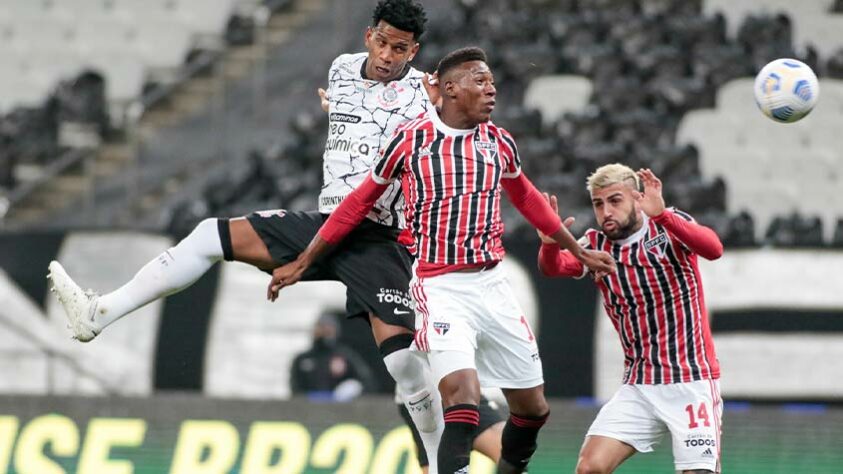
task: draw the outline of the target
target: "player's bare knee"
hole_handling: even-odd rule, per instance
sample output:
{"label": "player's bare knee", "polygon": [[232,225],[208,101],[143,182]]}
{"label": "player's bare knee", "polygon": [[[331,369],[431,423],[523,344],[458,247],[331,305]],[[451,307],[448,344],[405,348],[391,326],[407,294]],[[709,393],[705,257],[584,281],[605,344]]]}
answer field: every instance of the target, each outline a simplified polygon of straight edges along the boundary
{"label": "player's bare knee", "polygon": [[604,462],[602,462],[598,459],[588,456],[584,456],[580,455],[576,468],[576,474],[608,474],[612,472],[610,466]]}
{"label": "player's bare knee", "polygon": [[461,404],[468,404],[479,405],[481,396],[479,382],[474,375],[474,371],[464,370],[460,370],[447,375],[439,382],[439,388],[444,406],[448,407]]}
{"label": "player's bare knee", "polygon": [[459,387],[449,388],[447,392],[442,392],[441,385],[440,386],[440,391],[442,396],[443,404],[446,407],[463,404],[479,405],[480,401],[480,394],[479,390],[475,391],[468,387]]}
{"label": "player's bare knee", "polygon": [[520,413],[526,416],[538,417],[546,415],[549,413],[549,406],[546,400],[543,395],[530,402],[532,403],[526,408],[524,413]]}
{"label": "player's bare knee", "polygon": [[503,390],[509,406],[510,412],[523,416],[538,417],[543,416],[549,413],[549,407],[543,392],[543,386],[531,388],[529,389]]}

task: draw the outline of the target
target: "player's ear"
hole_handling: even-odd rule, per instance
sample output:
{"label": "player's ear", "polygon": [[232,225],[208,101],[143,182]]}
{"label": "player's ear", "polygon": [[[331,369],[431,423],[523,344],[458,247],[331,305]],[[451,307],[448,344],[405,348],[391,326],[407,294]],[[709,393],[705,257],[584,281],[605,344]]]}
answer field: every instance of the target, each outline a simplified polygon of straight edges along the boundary
{"label": "player's ear", "polygon": [[370,25],[366,30],[364,34],[364,44],[367,49],[369,48],[372,36],[374,34],[373,29]]}
{"label": "player's ear", "polygon": [[442,87],[444,94],[451,98],[456,98],[456,92],[457,84],[454,80],[453,76],[450,76],[447,81],[445,81]]}
{"label": "player's ear", "polygon": [[408,62],[413,60],[417,53],[418,53],[420,45],[416,42],[411,50],[411,53],[409,57]]}

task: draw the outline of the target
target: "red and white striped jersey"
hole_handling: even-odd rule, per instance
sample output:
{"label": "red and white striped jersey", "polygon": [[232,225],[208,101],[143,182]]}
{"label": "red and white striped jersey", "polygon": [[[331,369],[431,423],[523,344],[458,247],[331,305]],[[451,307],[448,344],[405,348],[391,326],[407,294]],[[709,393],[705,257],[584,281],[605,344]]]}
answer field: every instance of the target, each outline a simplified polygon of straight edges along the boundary
{"label": "red and white striped jersey", "polygon": [[520,173],[520,160],[514,140],[508,132],[489,121],[469,130],[454,129],[442,123],[435,111],[429,111],[399,127],[372,171],[373,180],[381,185],[400,177],[405,198],[405,219],[408,232],[413,236],[412,243],[406,242],[419,262],[418,272],[429,275],[499,261],[505,256],[501,240],[504,229],[500,214],[501,189],[499,185],[502,178],[516,178]]}
{"label": "red and white striped jersey", "polygon": [[[720,373],[710,329],[696,254],[663,225],[645,216],[644,224],[638,232],[621,241],[611,241],[600,230],[588,229],[581,242],[585,248],[607,251],[618,263],[618,271],[596,282],[603,296],[604,307],[620,337],[625,357],[624,383],[637,384],[663,384],[719,378]],[[693,223],[692,217],[680,211],[670,210],[674,215]]]}

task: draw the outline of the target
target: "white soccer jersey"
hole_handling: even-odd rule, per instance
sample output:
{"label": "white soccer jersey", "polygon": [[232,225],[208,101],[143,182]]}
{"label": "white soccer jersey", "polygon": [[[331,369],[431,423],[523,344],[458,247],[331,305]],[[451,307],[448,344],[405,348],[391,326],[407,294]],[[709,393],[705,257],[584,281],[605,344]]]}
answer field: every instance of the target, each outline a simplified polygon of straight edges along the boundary
{"label": "white soccer jersey", "polygon": [[[398,125],[416,117],[427,109],[429,100],[423,85],[423,73],[410,67],[404,76],[386,84],[372,80],[364,79],[363,72],[368,54],[369,53],[345,54],[335,59],[330,69],[328,89],[329,101],[329,132],[323,159],[323,184],[319,199],[319,212],[329,213],[368,176],[381,151]],[[368,217],[379,224],[403,226],[403,207],[404,203],[400,182],[396,180],[381,196]]]}

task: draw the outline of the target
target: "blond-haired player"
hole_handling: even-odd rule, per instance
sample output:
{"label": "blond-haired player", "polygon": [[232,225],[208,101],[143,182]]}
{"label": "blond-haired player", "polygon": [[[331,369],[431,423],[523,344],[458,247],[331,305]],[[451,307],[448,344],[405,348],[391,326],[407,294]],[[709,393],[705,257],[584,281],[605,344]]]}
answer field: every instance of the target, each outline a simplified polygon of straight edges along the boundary
{"label": "blond-haired player", "polygon": [[[577,474],[610,473],[636,452],[650,452],[666,433],[671,435],[675,469],[684,473],[704,473],[719,472],[722,403],[718,383],[720,372],[712,340],[697,261],[698,256],[711,260],[719,258],[723,250],[720,240],[712,230],[697,223],[686,213],[665,207],[660,180],[649,169],[634,171],[621,163],[599,167],[588,179],[587,185],[599,229],[589,229],[581,241],[584,248],[609,252],[617,261],[618,271],[594,280],[603,295],[604,307],[620,337],[625,363],[623,384],[599,413],[587,433],[576,469]],[[539,266],[546,276],[582,278],[590,271],[551,240],[540,234],[543,243],[539,254]],[[546,196],[556,210],[556,198]]]}

